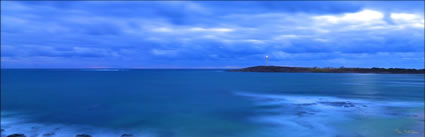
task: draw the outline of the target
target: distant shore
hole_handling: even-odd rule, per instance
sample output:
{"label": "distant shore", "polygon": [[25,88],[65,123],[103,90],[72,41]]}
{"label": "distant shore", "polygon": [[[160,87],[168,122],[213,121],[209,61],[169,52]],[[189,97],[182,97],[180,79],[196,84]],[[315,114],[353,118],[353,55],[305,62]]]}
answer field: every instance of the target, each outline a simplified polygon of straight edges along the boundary
{"label": "distant shore", "polygon": [[236,72],[285,72],[306,73],[370,73],[391,74],[424,74],[425,70],[423,69],[416,69],[394,68],[347,68],[343,67],[337,68],[321,68],[315,67],[311,68],[307,67],[296,67],[276,66],[253,66],[255,67],[251,67],[239,69],[233,69],[229,71]]}

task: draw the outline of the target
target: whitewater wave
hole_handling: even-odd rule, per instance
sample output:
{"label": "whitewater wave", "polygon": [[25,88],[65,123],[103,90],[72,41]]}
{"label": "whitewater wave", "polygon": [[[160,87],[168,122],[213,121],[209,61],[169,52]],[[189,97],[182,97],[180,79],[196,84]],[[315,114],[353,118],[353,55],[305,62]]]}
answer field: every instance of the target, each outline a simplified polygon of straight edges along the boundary
{"label": "whitewater wave", "polygon": [[[333,137],[337,136],[346,137],[359,136],[363,137],[394,136],[423,136],[424,120],[423,112],[424,102],[383,101],[378,101],[320,96],[304,96],[284,95],[262,94],[243,92],[234,93],[239,96],[245,97],[253,102],[253,108],[257,113],[250,119],[254,122],[266,125],[263,131],[263,136],[298,137],[308,137],[312,136],[319,137]],[[394,132],[395,129],[404,129],[417,132],[414,134],[402,134]]]}
{"label": "whitewater wave", "polygon": [[1,121],[1,129],[2,127],[1,137],[5,137],[12,134],[23,134],[29,137],[73,137],[79,134],[87,134],[96,137],[120,137],[124,134],[130,134],[134,137],[155,137],[155,134],[147,132],[142,132],[135,130],[112,130],[104,128],[95,127],[83,125],[76,125],[54,124],[47,124],[31,122],[28,116],[22,115],[18,113],[12,112],[2,112]]}

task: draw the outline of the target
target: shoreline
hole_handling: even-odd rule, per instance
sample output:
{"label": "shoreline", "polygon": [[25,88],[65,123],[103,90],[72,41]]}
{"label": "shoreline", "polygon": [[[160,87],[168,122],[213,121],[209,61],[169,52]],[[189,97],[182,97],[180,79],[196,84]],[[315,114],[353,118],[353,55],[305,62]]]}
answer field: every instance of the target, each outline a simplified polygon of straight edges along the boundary
{"label": "shoreline", "polygon": [[307,67],[297,67],[277,66],[252,66],[254,67],[250,67],[239,69],[232,69],[227,71],[234,72],[281,72],[302,73],[363,73],[384,74],[425,74],[425,69],[415,69],[395,68],[387,68],[389,69],[383,68],[346,68],[342,67],[338,68],[321,68],[315,67],[311,68]]}

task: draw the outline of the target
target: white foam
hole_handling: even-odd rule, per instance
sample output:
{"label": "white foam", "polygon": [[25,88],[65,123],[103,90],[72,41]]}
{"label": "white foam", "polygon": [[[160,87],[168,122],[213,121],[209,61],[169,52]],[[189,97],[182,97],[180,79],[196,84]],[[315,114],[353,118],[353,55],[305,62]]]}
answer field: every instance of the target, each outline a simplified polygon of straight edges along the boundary
{"label": "white foam", "polygon": [[359,99],[340,98],[336,97],[318,96],[307,96],[285,95],[263,94],[250,93],[238,92],[234,93],[237,95],[249,97],[255,100],[259,101],[258,104],[281,104],[285,103],[290,104],[307,104],[323,102],[348,102],[358,104],[366,104],[374,106],[388,106],[413,107],[417,107],[424,106],[424,102],[418,102],[396,101],[390,101],[392,102],[384,101],[378,101]]}
{"label": "white foam", "polygon": [[[381,101],[358,99],[354,99],[320,96],[306,96],[284,95],[261,94],[242,92],[237,92],[236,95],[248,97],[257,106],[274,106],[276,107],[264,107],[258,108],[259,115],[254,115],[251,119],[255,122],[272,125],[267,132],[285,133],[287,134],[281,134],[282,136],[301,137],[305,136],[328,137],[333,137],[337,135],[346,134],[338,131],[338,128],[331,124],[347,121],[356,121],[355,116],[378,117],[382,118],[387,117],[391,118],[403,116],[414,115],[410,112],[401,112],[406,115],[395,115],[386,108],[391,107],[403,107],[407,108],[420,107],[424,107],[423,102],[386,101]],[[263,112],[268,112],[271,110],[283,113],[260,113]],[[344,102],[352,105],[345,106]],[[282,107],[280,108],[276,108],[277,105]],[[287,133],[295,133],[288,135]]]}
{"label": "white foam", "polygon": [[[4,130],[2,133],[2,137],[7,135],[19,133],[20,134],[24,134],[30,137],[41,137],[45,134],[53,133],[54,134],[48,137],[73,137],[79,134],[88,134],[92,136],[103,137],[119,137],[123,134],[131,134],[136,137],[153,137],[156,135],[150,132],[133,130],[112,130],[104,128],[95,127],[84,125],[76,125],[54,124],[46,124],[30,122],[26,117],[21,115],[11,116],[10,115],[6,117],[1,116],[1,126]],[[7,113],[8,114],[18,114],[13,112],[2,112],[2,115]]]}

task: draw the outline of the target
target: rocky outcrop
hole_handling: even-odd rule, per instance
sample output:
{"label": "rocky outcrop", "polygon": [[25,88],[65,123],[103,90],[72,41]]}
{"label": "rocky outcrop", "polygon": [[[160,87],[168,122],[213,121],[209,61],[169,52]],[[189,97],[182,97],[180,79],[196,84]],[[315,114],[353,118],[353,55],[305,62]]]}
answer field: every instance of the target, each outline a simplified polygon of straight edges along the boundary
{"label": "rocky outcrop", "polygon": [[90,135],[84,134],[78,134],[80,135],[76,135],[76,137],[92,137]]}
{"label": "rocky outcrop", "polygon": [[55,133],[51,132],[53,133],[47,133],[43,134],[43,137],[50,137],[55,135]]}
{"label": "rocky outcrop", "polygon": [[27,137],[23,134],[11,134],[13,135],[9,135],[6,137]]}
{"label": "rocky outcrop", "polygon": [[338,68],[320,68],[314,67],[316,68],[300,67],[295,67],[275,66],[254,66],[256,67],[251,67],[239,69],[233,69],[229,71],[236,72],[285,72],[306,73],[377,73],[398,74],[423,74],[425,73],[425,69],[414,69],[394,68],[387,68],[389,69],[383,68],[346,68],[342,67]]}
{"label": "rocky outcrop", "polygon": [[313,115],[314,113],[304,111],[300,111],[295,114],[300,117],[308,115]]}
{"label": "rocky outcrop", "polygon": [[338,107],[354,107],[356,106],[352,103],[348,102],[344,102],[340,101],[342,102],[320,102],[321,104],[333,106]]}
{"label": "rocky outcrop", "polygon": [[348,102],[342,101],[337,101],[335,102],[319,102],[320,104],[332,106],[337,107],[343,107],[347,108],[354,107],[367,107],[367,106],[363,104],[353,103],[346,101]]}
{"label": "rocky outcrop", "polygon": [[121,137],[133,137],[133,135],[131,134],[125,134],[121,135]]}

